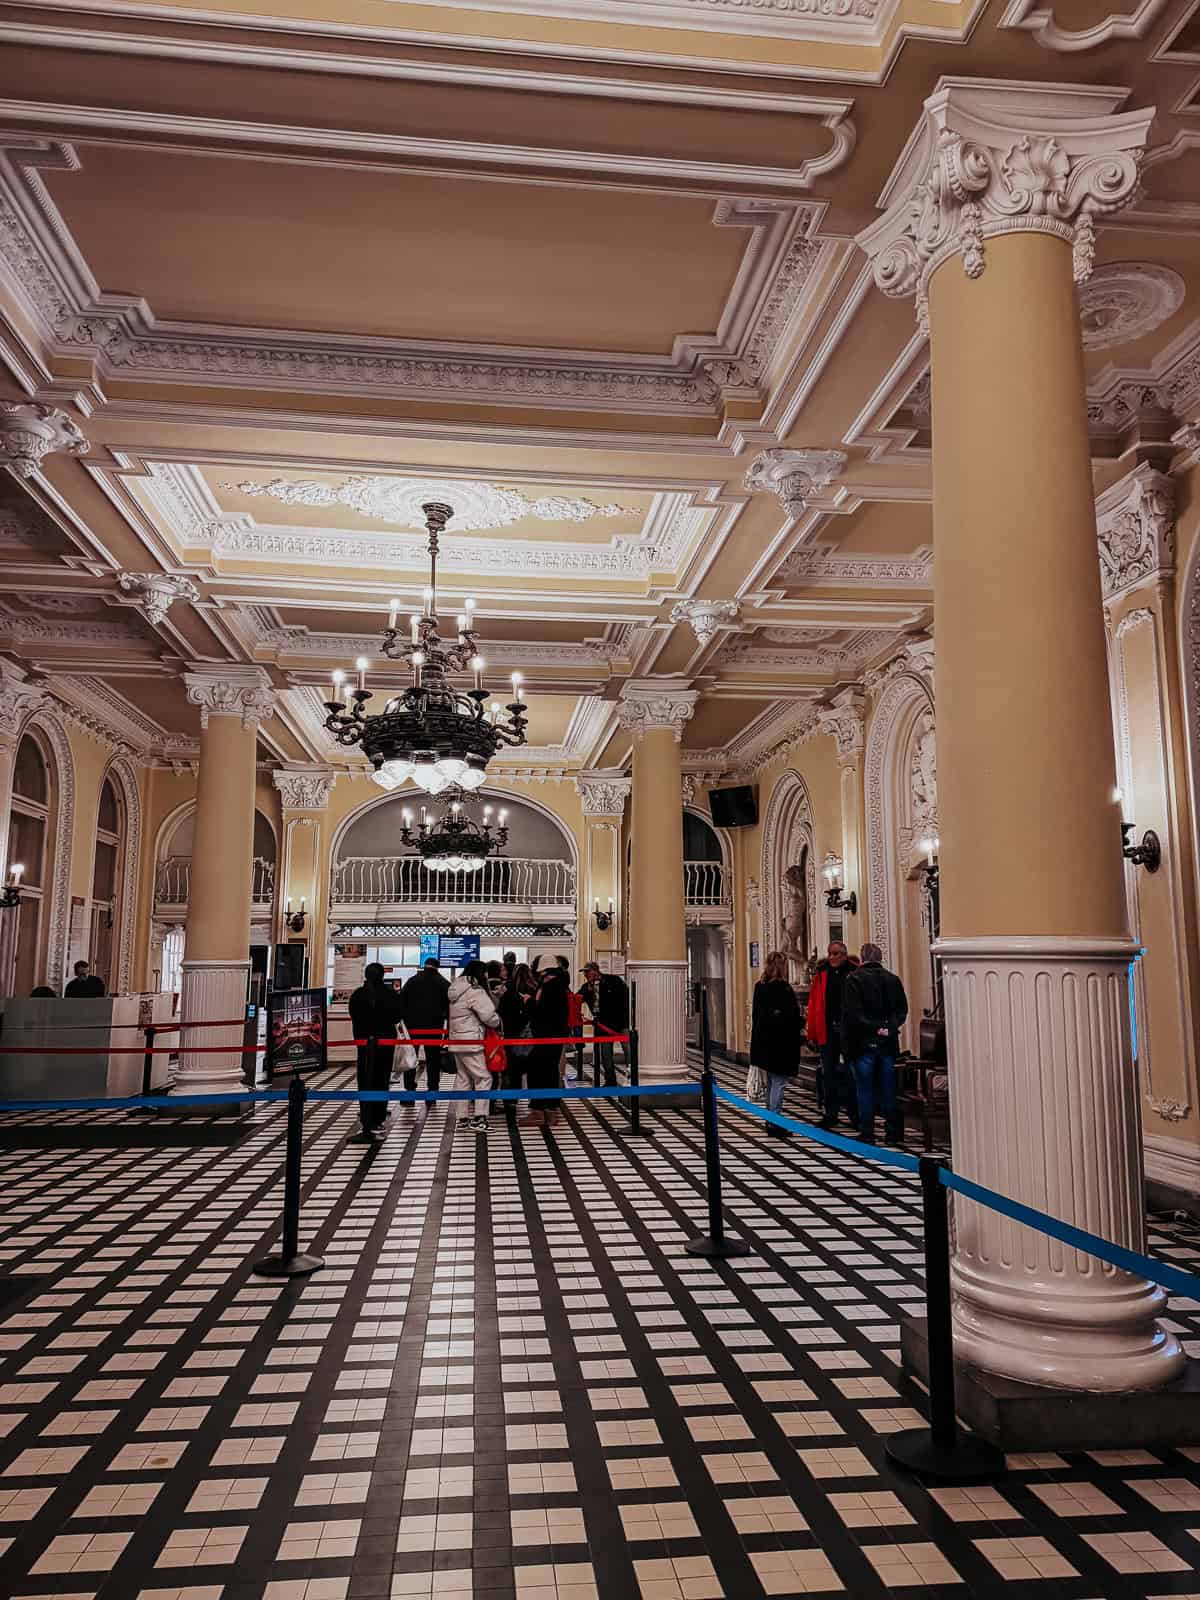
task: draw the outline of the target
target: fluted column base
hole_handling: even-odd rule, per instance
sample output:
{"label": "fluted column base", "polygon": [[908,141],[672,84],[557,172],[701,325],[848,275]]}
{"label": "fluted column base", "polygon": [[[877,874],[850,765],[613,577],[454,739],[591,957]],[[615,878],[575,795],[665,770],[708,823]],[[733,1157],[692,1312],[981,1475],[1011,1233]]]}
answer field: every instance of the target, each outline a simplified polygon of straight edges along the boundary
{"label": "fluted column base", "polygon": [[[181,1044],[178,1073],[172,1091],[178,1094],[230,1093],[244,1087],[242,1046],[245,1026],[240,1019],[245,1010],[250,961],[246,960],[184,960],[181,965]],[[189,1029],[189,1022],[231,1020],[230,1027]],[[198,1048],[228,1047],[231,1053],[200,1053]]]}
{"label": "fluted column base", "polygon": [[[1139,1091],[1131,1059],[1127,970],[1136,946],[1127,939],[1040,937],[948,938],[941,941],[951,1073],[951,1124],[955,1169],[975,1182],[1136,1251],[1146,1248]],[[957,1357],[986,1371],[1029,1383],[1100,1393],[1156,1388],[1180,1376],[1185,1361],[1176,1339],[1156,1325],[1166,1297],[1158,1288],[956,1195],[954,1203],[954,1330]]]}
{"label": "fluted column base", "polygon": [[641,960],[628,960],[626,970],[627,982],[637,985],[637,1024],[639,1032],[639,1081],[645,1085],[687,1082],[690,1076],[686,1052],[686,961]]}

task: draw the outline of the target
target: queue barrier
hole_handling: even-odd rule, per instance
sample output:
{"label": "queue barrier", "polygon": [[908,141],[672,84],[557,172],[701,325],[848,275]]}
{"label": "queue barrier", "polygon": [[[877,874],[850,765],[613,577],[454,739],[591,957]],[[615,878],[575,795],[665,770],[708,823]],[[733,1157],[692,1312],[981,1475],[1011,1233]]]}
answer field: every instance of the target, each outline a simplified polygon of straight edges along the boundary
{"label": "queue barrier", "polygon": [[725,1235],[721,1208],[719,1136],[715,1106],[719,1100],[746,1114],[844,1154],[919,1176],[921,1182],[928,1351],[929,1427],[899,1431],[885,1437],[885,1454],[898,1466],[928,1481],[946,1484],[966,1484],[990,1481],[1005,1471],[1005,1454],[990,1443],[961,1429],[956,1416],[948,1195],[952,1191],[1078,1250],[1177,1293],[1200,1300],[1200,1277],[1035,1209],[953,1172],[942,1159],[869,1144],[772,1111],[714,1083],[708,1027],[707,990],[703,989],[700,1010],[705,1147],[710,1215],[710,1233],[688,1242],[688,1252],[716,1260],[751,1252],[748,1243]]}

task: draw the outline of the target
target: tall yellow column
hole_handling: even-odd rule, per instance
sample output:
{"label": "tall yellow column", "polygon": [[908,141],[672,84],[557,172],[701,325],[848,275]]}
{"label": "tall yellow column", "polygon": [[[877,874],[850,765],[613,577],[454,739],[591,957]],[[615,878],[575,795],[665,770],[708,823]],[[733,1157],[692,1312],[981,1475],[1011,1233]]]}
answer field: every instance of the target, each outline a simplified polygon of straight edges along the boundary
{"label": "tall yellow column", "polygon": [[[274,698],[266,672],[253,667],[203,667],[184,674],[189,701],[201,708],[200,753],[184,959],[182,965],[180,1066],[175,1088],[181,1094],[226,1092],[242,1083],[242,1017],[247,994],[257,728],[271,714]],[[189,1021],[230,1021],[231,1027],[188,1029]],[[230,1046],[229,1053],[198,1053],[199,1047]]]}
{"label": "tall yellow column", "polygon": [[[1139,1099],[1131,1067],[1126,972],[1133,948],[1126,916],[1079,317],[1072,275],[1090,272],[1094,219],[1131,199],[1153,112],[1117,113],[1121,90],[967,83],[958,80],[929,97],[922,122],[885,191],[889,213],[861,237],[885,293],[916,292],[930,324],[933,410],[936,664],[942,926],[955,1168],[990,1188],[1137,1250],[1145,1246]],[[1176,1340],[1156,1326],[1162,1292],[972,1203],[956,1204],[955,1307],[957,1353],[973,1365],[1027,1382],[1100,1391],[1151,1388],[1176,1377],[1183,1361]]]}
{"label": "tall yellow column", "polygon": [[622,691],[621,725],[633,732],[631,871],[633,914],[628,932],[628,977],[637,987],[641,1080],[648,1083],[679,1082],[687,1077],[685,1024],[686,1008],[686,958],[680,744],[683,726],[692,714],[699,694],[677,680],[631,680]]}
{"label": "tall yellow column", "polygon": [[[618,772],[593,771],[581,774],[576,781],[584,814],[585,835],[579,903],[584,936],[581,941],[588,959],[600,960],[622,949],[624,920],[621,888],[623,877],[620,860],[622,821],[626,802],[631,791],[631,779]],[[611,919],[607,929],[600,928],[595,911],[608,918],[611,907]]]}

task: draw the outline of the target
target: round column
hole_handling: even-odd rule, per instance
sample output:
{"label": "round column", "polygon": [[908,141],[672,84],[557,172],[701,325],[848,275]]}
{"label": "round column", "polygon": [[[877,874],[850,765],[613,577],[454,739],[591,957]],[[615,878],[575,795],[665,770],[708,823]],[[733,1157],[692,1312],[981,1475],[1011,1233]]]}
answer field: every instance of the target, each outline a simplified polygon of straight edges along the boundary
{"label": "round column", "polygon": [[[270,711],[273,697],[266,675],[254,669],[234,669],[226,673],[209,671],[186,674],[188,698],[201,708],[200,752],[184,958],[181,967],[181,1049],[174,1091],[183,1095],[234,1091],[243,1085],[243,1018],[248,984],[257,728]],[[229,1027],[189,1029],[189,1022],[228,1021]]]}
{"label": "round column", "polygon": [[[955,1168],[983,1185],[1136,1250],[1144,1249],[1145,1227],[1139,1094],[1131,1063],[1127,970],[1134,948],[1127,925],[1081,340],[1073,277],[1089,271],[1094,217],[1131,197],[1150,113],[1113,116],[1112,90],[1041,96],[1026,87],[956,87],[930,97],[924,128],[890,187],[897,216],[863,236],[882,288],[928,296],[933,412],[936,668],[942,930]],[[955,1350],[966,1362],[1019,1381],[1104,1392],[1154,1387],[1176,1378],[1183,1364],[1177,1341],[1157,1327],[1163,1292],[976,1205],[955,1200]]]}
{"label": "round column", "polygon": [[692,714],[698,694],[680,685],[641,681],[628,682],[622,694],[621,723],[633,733],[630,900],[627,975],[636,984],[641,1081],[648,1084],[686,1081],[689,1075],[686,1054],[686,943],[684,904],[680,741],[684,724]]}

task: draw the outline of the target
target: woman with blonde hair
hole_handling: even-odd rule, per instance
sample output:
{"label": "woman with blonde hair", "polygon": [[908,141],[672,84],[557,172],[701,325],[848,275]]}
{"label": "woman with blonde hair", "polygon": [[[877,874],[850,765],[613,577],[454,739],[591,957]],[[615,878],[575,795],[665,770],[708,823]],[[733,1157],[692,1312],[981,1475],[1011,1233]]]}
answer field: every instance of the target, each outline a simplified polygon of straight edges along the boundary
{"label": "woman with blonde hair", "polygon": [[[786,1084],[798,1074],[802,1031],[799,1004],[789,979],[787,957],[779,951],[767,955],[762,977],[756,983],[753,994],[752,1025],[750,1056],[752,1065],[767,1073],[767,1110],[782,1114]],[[767,1133],[779,1137],[790,1137],[790,1131],[767,1123]]]}

